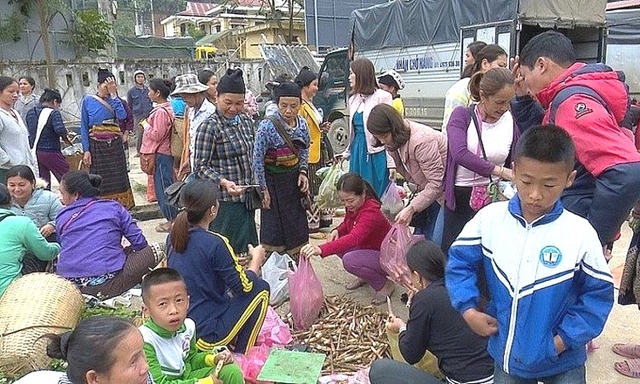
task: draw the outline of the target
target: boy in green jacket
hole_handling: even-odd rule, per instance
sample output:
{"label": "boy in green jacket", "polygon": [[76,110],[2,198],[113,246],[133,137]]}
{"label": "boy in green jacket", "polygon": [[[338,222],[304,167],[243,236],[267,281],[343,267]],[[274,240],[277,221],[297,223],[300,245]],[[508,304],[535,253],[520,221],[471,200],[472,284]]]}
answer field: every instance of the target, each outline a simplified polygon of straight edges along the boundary
{"label": "boy in green jacket", "polygon": [[[156,384],[239,384],[244,383],[243,375],[238,365],[233,362],[232,354],[227,350],[215,354],[204,352],[198,352],[195,344],[197,340],[194,321],[186,317],[189,303],[186,285],[178,272],[169,268],[159,268],[146,275],[142,283],[143,314],[150,319],[139,328],[144,338],[144,350],[149,366],[149,371]],[[221,361],[222,367],[218,368]]]}

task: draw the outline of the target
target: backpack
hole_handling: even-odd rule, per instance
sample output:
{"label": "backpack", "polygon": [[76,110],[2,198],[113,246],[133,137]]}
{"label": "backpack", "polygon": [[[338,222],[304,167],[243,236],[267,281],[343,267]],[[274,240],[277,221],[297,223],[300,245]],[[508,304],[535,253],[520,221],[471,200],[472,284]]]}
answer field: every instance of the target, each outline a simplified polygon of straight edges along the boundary
{"label": "backpack", "polygon": [[[550,113],[548,122],[555,125],[555,116],[560,105],[570,97],[575,94],[581,94],[586,95],[594,99],[604,107],[611,116],[614,116],[608,104],[600,95],[597,91],[590,87],[583,85],[570,85],[558,92],[552,101],[549,108]],[[627,97],[627,104],[625,116],[617,122],[619,126],[632,130],[632,127],[630,123],[631,119],[631,100],[629,96],[629,86],[625,83],[626,77],[623,71],[615,71],[619,81],[623,83]],[[588,64],[569,75],[572,77],[588,73],[601,72],[615,72],[612,68],[603,64]]]}

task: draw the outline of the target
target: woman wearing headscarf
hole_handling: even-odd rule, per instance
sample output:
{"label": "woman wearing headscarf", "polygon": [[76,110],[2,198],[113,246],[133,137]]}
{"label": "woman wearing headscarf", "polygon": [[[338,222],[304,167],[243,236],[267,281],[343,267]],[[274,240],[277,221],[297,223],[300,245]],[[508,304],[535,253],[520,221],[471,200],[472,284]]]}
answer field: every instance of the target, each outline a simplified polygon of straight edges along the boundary
{"label": "woman wearing headscarf", "polygon": [[254,212],[245,205],[245,195],[246,186],[253,184],[253,175],[251,165],[251,158],[253,151],[253,124],[251,118],[243,112],[245,89],[242,69],[228,69],[217,85],[216,111],[196,129],[195,136],[192,171],[196,178],[213,180],[220,188],[220,207],[216,219],[211,223],[210,230],[219,233],[228,238],[234,251],[241,255],[248,253],[248,244],[257,244],[258,240],[255,224]]}
{"label": "woman wearing headscarf", "polygon": [[[323,140],[323,132],[327,132],[331,125],[330,122],[323,122],[323,115],[322,110],[317,109],[313,103],[313,98],[316,94],[318,90],[318,78],[316,74],[311,71],[307,67],[303,67],[296,77],[294,81],[301,89],[302,103],[299,114],[306,122],[308,127],[310,139],[308,172],[309,182],[309,190],[312,198],[318,194],[321,180],[315,173],[333,156],[328,154],[329,149]],[[315,202],[309,211],[309,215],[308,219],[310,232],[315,232],[321,228],[331,226],[332,220],[330,210],[320,210]]]}
{"label": "woman wearing headscarf", "polygon": [[67,140],[67,131],[58,108],[61,106],[62,98],[58,90],[46,88],[40,98],[40,104],[36,106],[27,112],[25,120],[29,133],[29,139],[32,150],[32,154],[37,159],[39,175],[45,181],[50,189],[52,173],[59,183],[63,176],[69,169],[69,163],[61,152],[60,139]]}
{"label": "woman wearing headscarf", "polygon": [[100,197],[117,201],[129,210],[135,205],[128,176],[122,138],[122,133],[117,121],[127,118],[127,113],[117,93],[117,86],[114,75],[107,70],[98,69],[98,78],[97,93],[87,95],[82,99],[80,135],[84,152],[83,163],[90,168],[90,172],[101,176]]}
{"label": "woman wearing headscarf", "polygon": [[253,164],[255,176],[263,192],[263,208],[261,212],[261,226],[260,237],[262,245],[269,251],[285,252],[290,255],[298,254],[301,247],[308,242],[308,227],[305,207],[302,203],[308,191],[308,182],[309,132],[306,122],[298,113],[301,103],[301,91],[299,86],[291,81],[276,86],[275,91],[278,110],[275,116],[268,117],[261,121],[256,134],[253,155]]}

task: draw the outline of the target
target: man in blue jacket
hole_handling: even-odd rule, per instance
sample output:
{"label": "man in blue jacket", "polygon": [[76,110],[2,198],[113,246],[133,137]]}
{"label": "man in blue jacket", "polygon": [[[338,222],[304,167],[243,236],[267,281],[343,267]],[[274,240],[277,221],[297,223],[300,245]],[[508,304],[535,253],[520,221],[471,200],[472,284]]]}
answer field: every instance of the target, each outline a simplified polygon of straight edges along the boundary
{"label": "man in blue jacket", "polygon": [[127,93],[127,102],[133,113],[134,117],[134,127],[136,134],[136,144],[137,156],[139,156],[143,132],[139,125],[140,120],[145,119],[154,106],[153,105],[148,95],[149,89],[145,84],[146,78],[146,74],[141,70],[135,70],[134,75],[135,85],[129,89]]}
{"label": "man in blue jacket", "polygon": [[[494,384],[524,384],[541,381],[546,384],[585,384],[586,343],[600,334],[613,305],[613,283],[597,233],[588,221],[566,210],[559,199],[564,189],[572,184],[576,175],[574,168],[575,148],[565,129],[553,125],[532,127],[520,138],[515,151],[514,173],[518,194],[508,202],[493,203],[479,211],[465,227],[450,249],[445,281],[453,305],[461,314],[472,330],[482,336],[489,336],[488,351],[495,361]],[[483,269],[489,294],[488,302],[483,306],[477,285],[479,268]]]}

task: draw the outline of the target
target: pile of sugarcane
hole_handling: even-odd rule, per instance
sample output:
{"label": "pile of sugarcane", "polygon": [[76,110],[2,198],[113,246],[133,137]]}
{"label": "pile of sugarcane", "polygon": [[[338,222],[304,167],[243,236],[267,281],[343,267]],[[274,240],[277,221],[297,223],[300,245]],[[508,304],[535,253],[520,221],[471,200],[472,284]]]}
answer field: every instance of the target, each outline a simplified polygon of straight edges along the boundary
{"label": "pile of sugarcane", "polygon": [[[327,296],[318,320],[307,330],[293,332],[294,342],[308,346],[315,352],[323,353],[327,356],[323,369],[323,374],[344,373],[353,373],[362,368],[368,367],[374,360],[389,357],[389,345],[385,330],[387,315],[380,312],[373,306],[364,307],[343,296]],[[293,321],[290,313],[285,320],[293,328]]]}

